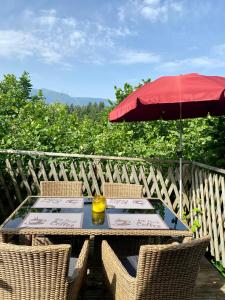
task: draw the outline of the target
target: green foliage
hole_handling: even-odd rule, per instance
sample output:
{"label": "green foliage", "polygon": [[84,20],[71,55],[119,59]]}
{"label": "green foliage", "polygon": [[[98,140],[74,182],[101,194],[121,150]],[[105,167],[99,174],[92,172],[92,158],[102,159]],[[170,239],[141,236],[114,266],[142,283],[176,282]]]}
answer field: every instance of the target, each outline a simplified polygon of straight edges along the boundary
{"label": "green foliage", "polygon": [[224,278],[225,276],[225,269],[222,264],[221,262],[213,260],[211,260],[211,262],[214,266],[220,273]]}
{"label": "green foliage", "polygon": [[194,218],[193,225],[191,226],[191,230],[194,234],[200,227],[201,229],[201,224],[198,218],[198,217],[201,213],[200,209],[198,208],[193,208],[189,214],[185,214],[187,213],[183,212],[182,218],[187,224],[189,223],[191,218],[191,214],[192,214]]}
{"label": "green foliage", "polygon": [[121,102],[130,94],[135,90],[140,87],[144,85],[144,84],[149,82],[152,80],[149,78],[146,80],[142,79],[140,83],[136,86],[134,87],[130,84],[129,83],[125,83],[123,89],[121,88],[117,88],[115,85],[114,87],[116,99],[116,101],[113,101],[109,100],[110,105],[111,103],[111,108],[115,107],[117,105]]}
{"label": "green foliage", "polygon": [[105,107],[105,106],[104,102],[96,103],[91,103],[91,101],[88,105],[84,106],[73,105],[73,104],[68,106],[68,112],[71,113],[76,113],[78,118],[81,119],[85,117],[86,116],[90,118],[95,121],[100,119],[102,111],[104,111]]}
{"label": "green foliage", "polygon": [[14,75],[5,75],[3,80],[0,83],[0,118],[1,130],[0,137],[3,137],[8,132],[10,125],[17,117],[19,113],[21,108],[25,105],[27,100],[29,97],[31,89],[31,85],[30,80],[28,75],[25,71],[21,76],[18,81]]}
{"label": "green foliage", "polygon": [[[133,91],[150,80],[142,80],[140,84],[134,87],[126,82],[122,88],[115,87],[116,102],[109,101],[110,106],[105,108],[104,103],[96,104],[89,104],[83,107],[65,105],[61,103],[47,104],[40,90],[36,96],[31,97],[30,93],[32,86],[28,73],[24,72],[18,80],[14,75],[5,75],[0,84],[0,148],[8,148],[30,150],[73,152],[88,154],[110,155],[121,156],[155,157],[167,159],[177,159],[177,152],[179,148],[179,121],[162,121],[123,123],[110,123],[107,116],[111,110]],[[183,152],[186,159],[195,160],[223,167],[225,163],[224,153],[225,143],[224,136],[225,126],[224,117],[214,117],[210,117],[188,120],[183,120]]]}

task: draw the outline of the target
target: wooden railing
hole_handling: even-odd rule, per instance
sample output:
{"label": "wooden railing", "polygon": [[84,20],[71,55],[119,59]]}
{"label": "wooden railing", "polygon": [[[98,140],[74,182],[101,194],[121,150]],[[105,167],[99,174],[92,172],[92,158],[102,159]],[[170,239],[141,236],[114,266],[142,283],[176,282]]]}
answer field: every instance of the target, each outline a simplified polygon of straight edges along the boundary
{"label": "wooden railing", "polygon": [[[117,182],[142,184],[144,188],[144,195],[148,197],[158,197],[163,199],[172,208],[177,212],[179,211],[179,193],[178,186],[179,178],[178,161],[172,161],[150,160],[139,158],[118,157],[87,155],[26,151],[7,150],[0,150],[0,162],[1,166],[0,175],[0,186],[1,190],[0,199],[0,209],[8,214],[7,208],[12,209],[22,201],[27,195],[38,194],[40,191],[40,181],[45,180],[79,180],[83,182],[83,195],[92,195],[102,193],[102,186],[104,182]],[[184,188],[190,185],[189,166],[187,163],[184,167]],[[184,205],[189,208],[188,196],[184,193]]]}
{"label": "wooden railing", "polygon": [[[216,261],[220,261],[225,268],[225,197],[225,170],[209,166],[201,163],[193,162],[192,165],[192,183],[190,197],[190,205],[191,221],[192,225],[197,218],[201,224],[200,228],[196,232],[196,236],[202,236],[208,234],[211,236],[210,251],[211,255],[215,257]],[[198,208],[200,212],[197,216],[193,210],[194,208]]]}
{"label": "wooden railing", "polygon": [[[5,150],[0,150],[0,212],[1,221],[28,195],[34,195],[40,193],[40,181],[45,180],[79,180],[83,182],[83,195],[92,195],[102,193],[102,186],[104,182],[113,182],[132,183],[143,184],[144,196],[151,197],[158,197],[162,199],[179,215],[179,174],[178,161],[166,160],[120,157],[103,156],[57,153],[29,151]],[[202,236],[208,233],[211,237],[210,253],[225,266],[225,249],[224,238],[225,216],[225,170],[212,167],[200,163],[184,161],[183,168],[183,204],[182,211],[191,216],[190,221],[190,226],[194,224],[195,220],[199,220],[201,226],[196,232],[196,236]],[[193,213],[195,208],[199,208],[200,214]]]}

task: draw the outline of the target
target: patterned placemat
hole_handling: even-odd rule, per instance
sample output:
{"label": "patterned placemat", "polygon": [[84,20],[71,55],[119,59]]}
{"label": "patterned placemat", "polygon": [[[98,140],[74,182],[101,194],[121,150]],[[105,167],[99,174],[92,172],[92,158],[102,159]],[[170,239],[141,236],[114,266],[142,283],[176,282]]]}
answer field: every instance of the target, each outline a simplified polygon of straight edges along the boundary
{"label": "patterned placemat", "polygon": [[162,218],[157,214],[109,214],[111,213],[107,214],[108,222],[109,227],[113,229],[167,229],[169,228]]}
{"label": "patterned placemat", "polygon": [[154,209],[150,202],[146,199],[121,199],[117,198],[119,199],[107,199],[107,207],[110,208],[127,209]]}
{"label": "patterned placemat", "polygon": [[82,198],[71,198],[65,197],[61,198],[45,197],[39,197],[32,207],[35,208],[82,208],[84,204],[84,199]]}
{"label": "patterned placemat", "polygon": [[76,228],[80,228],[82,227],[83,219],[83,213],[29,213],[19,226],[21,228],[27,227],[32,228],[69,228],[67,229]]}

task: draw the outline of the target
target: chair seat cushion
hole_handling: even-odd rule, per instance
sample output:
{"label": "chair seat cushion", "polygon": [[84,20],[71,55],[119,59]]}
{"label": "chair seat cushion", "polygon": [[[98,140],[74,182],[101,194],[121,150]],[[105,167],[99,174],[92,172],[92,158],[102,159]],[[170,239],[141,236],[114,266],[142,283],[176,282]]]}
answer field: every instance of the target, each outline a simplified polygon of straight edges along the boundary
{"label": "chair seat cushion", "polygon": [[77,274],[77,269],[75,268],[76,264],[76,263],[78,259],[77,257],[71,257],[70,259],[69,266],[68,275],[71,279],[75,279],[75,278]]}
{"label": "chair seat cushion", "polygon": [[124,266],[128,272],[131,276],[136,277],[137,268],[138,260],[138,255],[134,255],[136,256],[128,256],[121,258],[121,261]]}

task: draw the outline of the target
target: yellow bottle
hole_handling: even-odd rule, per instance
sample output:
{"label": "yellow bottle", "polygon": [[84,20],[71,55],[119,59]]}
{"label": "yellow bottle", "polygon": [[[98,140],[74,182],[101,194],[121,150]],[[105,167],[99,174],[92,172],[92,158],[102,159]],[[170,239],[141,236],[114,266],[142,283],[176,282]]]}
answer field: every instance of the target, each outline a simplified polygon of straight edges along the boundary
{"label": "yellow bottle", "polygon": [[104,212],[106,207],[106,200],[104,196],[100,195],[96,195],[93,200],[92,204],[92,208],[93,212],[98,212],[96,213]]}
{"label": "yellow bottle", "polygon": [[96,225],[100,225],[104,224],[105,217],[105,213],[104,212],[98,213],[97,213],[93,211],[92,212],[92,223]]}

